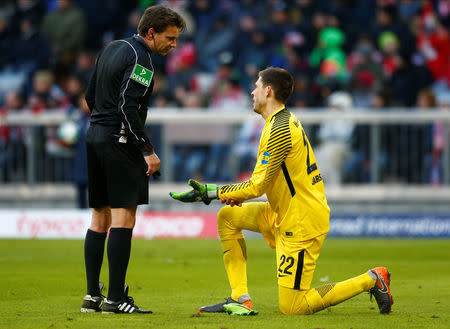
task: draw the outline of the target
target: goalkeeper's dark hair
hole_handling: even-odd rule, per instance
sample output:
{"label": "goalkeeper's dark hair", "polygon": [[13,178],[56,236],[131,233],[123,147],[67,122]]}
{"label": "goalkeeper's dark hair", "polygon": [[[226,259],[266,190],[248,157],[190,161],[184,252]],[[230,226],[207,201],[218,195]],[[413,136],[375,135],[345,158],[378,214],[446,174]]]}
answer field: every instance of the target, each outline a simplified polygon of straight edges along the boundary
{"label": "goalkeeper's dark hair", "polygon": [[275,99],[284,104],[285,104],[291,95],[293,91],[294,85],[294,80],[291,74],[287,70],[280,68],[269,67],[259,72],[259,76],[264,86],[270,85],[274,91],[274,95]]}
{"label": "goalkeeper's dark hair", "polygon": [[141,36],[147,36],[148,30],[152,27],[156,33],[160,33],[165,31],[169,26],[174,26],[178,28],[180,32],[184,32],[186,28],[186,23],[182,16],[173,10],[162,5],[158,5],[154,6],[151,6],[146,9],[140,20],[137,28],[138,32]]}

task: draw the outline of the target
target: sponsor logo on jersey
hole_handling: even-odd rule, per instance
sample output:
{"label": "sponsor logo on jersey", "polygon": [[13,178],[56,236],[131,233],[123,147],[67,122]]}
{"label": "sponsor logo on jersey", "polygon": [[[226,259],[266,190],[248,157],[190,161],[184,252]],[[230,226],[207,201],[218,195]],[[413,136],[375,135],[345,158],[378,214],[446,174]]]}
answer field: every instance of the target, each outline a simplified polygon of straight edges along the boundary
{"label": "sponsor logo on jersey", "polygon": [[264,152],[262,158],[261,163],[264,164],[268,164],[270,159],[270,154],[268,152]]}
{"label": "sponsor logo on jersey", "polygon": [[147,87],[149,87],[152,79],[153,73],[152,71],[138,64],[136,64],[130,78],[135,81]]}
{"label": "sponsor logo on jersey", "polygon": [[323,180],[321,176],[321,174],[319,174],[315,176],[312,179],[312,185],[314,185],[322,181]]}

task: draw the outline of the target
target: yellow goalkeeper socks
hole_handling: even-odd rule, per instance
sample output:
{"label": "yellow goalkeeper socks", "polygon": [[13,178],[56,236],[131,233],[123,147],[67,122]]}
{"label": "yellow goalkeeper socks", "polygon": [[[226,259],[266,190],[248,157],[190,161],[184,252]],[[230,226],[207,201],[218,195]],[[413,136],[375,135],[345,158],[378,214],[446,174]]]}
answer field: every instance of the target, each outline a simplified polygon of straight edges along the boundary
{"label": "yellow goalkeeper socks", "polygon": [[342,282],[328,284],[311,289],[306,293],[305,298],[308,305],[309,313],[311,314],[321,310],[330,306],[336,305],[350,298],[355,296],[364,291],[367,291],[373,287],[376,281],[367,273],[361,275]]}
{"label": "yellow goalkeeper socks", "polygon": [[376,281],[367,273],[342,282],[335,283],[331,283],[308,290],[298,290],[281,286],[279,288],[279,302],[280,310],[286,314],[312,314],[326,308],[340,303],[364,291],[367,291],[373,287]]}
{"label": "yellow goalkeeper socks", "polygon": [[246,244],[244,238],[240,239],[227,240],[221,241],[223,252],[223,258],[230,285],[232,290],[231,298],[237,301],[240,296],[243,295],[248,294],[247,281],[247,274],[246,270],[247,262],[247,257]]}

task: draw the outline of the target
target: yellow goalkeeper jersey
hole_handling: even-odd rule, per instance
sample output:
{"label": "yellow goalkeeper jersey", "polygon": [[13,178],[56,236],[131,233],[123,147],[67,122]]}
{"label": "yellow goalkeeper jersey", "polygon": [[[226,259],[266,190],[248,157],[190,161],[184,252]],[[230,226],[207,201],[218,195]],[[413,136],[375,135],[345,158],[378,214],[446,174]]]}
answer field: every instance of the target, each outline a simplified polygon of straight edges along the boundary
{"label": "yellow goalkeeper jersey", "polygon": [[330,210],[325,195],[323,182],[310,144],[300,121],[283,106],[267,119],[260,140],[257,162],[250,180],[240,183],[221,186],[218,193],[220,198],[230,198],[243,201],[258,197],[265,193],[271,208],[275,215],[274,226],[285,237],[291,240],[298,241],[308,240],[329,231],[329,220]]}

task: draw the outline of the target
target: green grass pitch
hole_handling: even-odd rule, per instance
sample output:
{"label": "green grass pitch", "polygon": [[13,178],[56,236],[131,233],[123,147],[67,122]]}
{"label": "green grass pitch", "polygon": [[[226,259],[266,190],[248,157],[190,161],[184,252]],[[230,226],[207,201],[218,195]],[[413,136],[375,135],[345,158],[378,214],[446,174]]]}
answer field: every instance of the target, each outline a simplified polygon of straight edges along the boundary
{"label": "green grass pitch", "polygon": [[[130,295],[134,297],[138,305],[153,310],[153,315],[121,315],[83,314],[79,312],[85,289],[83,250],[83,240],[0,240],[0,328],[213,328],[221,329],[250,328],[450,328],[450,240],[368,239],[331,239],[326,240],[318,262],[312,286],[323,284],[319,279],[328,277],[329,281],[340,281],[357,275],[377,265],[386,265],[392,273],[391,287],[394,297],[393,314],[386,316],[379,315],[375,300],[370,304],[368,293],[363,293],[350,300],[311,316],[285,316],[279,312],[278,307],[274,252],[261,239],[247,240],[248,254],[248,279],[254,307],[261,313],[253,317],[240,317],[223,314],[210,314],[193,317],[199,306],[220,301],[230,293],[222,261],[222,253],[219,240],[134,240],[127,279],[130,289]],[[101,278],[107,286],[107,266],[106,258]]]}

